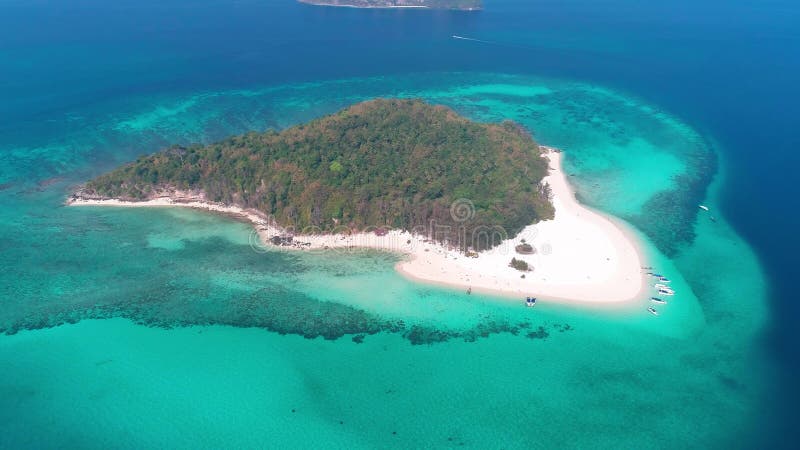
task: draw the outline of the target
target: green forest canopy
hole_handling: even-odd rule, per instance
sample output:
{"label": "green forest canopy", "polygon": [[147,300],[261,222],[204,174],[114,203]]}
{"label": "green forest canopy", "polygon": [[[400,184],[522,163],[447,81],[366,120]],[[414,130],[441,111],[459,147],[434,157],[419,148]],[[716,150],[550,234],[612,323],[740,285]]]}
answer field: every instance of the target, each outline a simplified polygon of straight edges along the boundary
{"label": "green forest canopy", "polygon": [[[138,160],[88,182],[79,195],[85,197],[142,200],[176,189],[203,192],[208,200],[256,209],[273,217],[279,225],[300,231],[312,226],[324,230],[385,226],[412,231],[432,225],[462,229],[466,236],[473,236],[476,230],[498,227],[513,237],[526,225],[554,216],[548,187],[540,182],[547,173],[548,162],[528,132],[513,122],[486,124],[469,121],[444,106],[433,106],[418,100],[378,99],[354,105],[328,116],[278,132],[249,133],[209,145],[175,146]],[[475,248],[486,248],[492,244],[477,244]],[[461,199],[460,208],[450,208]],[[447,237],[437,232],[438,241]]]}

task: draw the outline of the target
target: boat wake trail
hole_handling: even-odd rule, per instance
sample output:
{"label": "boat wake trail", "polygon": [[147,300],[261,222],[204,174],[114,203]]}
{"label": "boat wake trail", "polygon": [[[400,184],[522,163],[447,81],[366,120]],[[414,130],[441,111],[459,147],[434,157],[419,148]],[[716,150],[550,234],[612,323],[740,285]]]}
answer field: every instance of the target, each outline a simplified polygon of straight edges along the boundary
{"label": "boat wake trail", "polygon": [[454,39],[470,41],[483,43],[490,44],[501,44],[499,43],[477,39],[466,37],[455,35],[450,36]]}

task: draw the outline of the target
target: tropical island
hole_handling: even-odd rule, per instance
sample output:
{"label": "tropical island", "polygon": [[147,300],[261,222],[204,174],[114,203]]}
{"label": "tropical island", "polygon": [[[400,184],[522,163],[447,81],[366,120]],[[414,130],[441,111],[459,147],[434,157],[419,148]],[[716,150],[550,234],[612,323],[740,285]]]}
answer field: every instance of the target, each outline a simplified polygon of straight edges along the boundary
{"label": "tropical island", "polygon": [[361,8],[420,8],[437,9],[460,10],[470,11],[482,9],[482,0],[298,0],[299,2],[319,6],[331,6]]}
{"label": "tropical island", "polygon": [[121,206],[183,206],[231,214],[253,223],[262,245],[295,249],[376,248],[410,255],[396,268],[415,279],[513,296],[535,294],[575,301],[616,302],[633,300],[642,291],[641,259],[634,238],[617,223],[578,204],[560,168],[560,152],[537,144],[527,130],[513,122],[477,123],[460,116],[451,109],[417,100],[377,99],[350,106],[338,112],[282,131],[252,132],[209,145],[175,146],[141,158],[88,182],[73,194],[67,204]]}
{"label": "tropical island", "polygon": [[[149,200],[173,192],[192,192],[207,200],[256,210],[274,219],[277,226],[305,235],[304,229],[328,233],[382,227],[407,231],[429,228],[433,222],[440,229],[464,229],[468,236],[479,230],[501,229],[513,237],[527,225],[555,216],[543,181],[548,163],[528,132],[513,122],[482,124],[470,121],[441,106],[433,106],[417,100],[376,100],[357,104],[332,115],[279,132],[249,133],[207,146],[173,147],[136,161],[87,183],[80,195],[85,198],[113,198],[131,201]],[[430,238],[441,241],[455,236],[432,232]],[[466,220],[453,211],[462,201]],[[487,242],[476,243],[483,248]]]}

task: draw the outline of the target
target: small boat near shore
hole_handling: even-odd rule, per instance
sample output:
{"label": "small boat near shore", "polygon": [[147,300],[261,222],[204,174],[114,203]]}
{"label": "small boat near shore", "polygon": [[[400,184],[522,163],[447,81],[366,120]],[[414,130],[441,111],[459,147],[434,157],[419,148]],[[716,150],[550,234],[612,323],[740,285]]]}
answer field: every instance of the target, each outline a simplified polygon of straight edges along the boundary
{"label": "small boat near shore", "polygon": [[650,300],[655,303],[662,304],[666,304],[667,302],[667,301],[657,297],[651,297]]}
{"label": "small boat near shore", "polygon": [[709,208],[707,206],[700,204],[702,205],[698,205],[700,209],[701,209],[705,211],[709,211]]}
{"label": "small boat near shore", "polygon": [[531,307],[535,306],[536,302],[537,299],[534,297],[527,297],[526,300],[526,305],[527,307]]}
{"label": "small boat near shore", "polygon": [[652,314],[656,316],[660,315],[659,314],[657,310],[653,307],[652,306],[647,308],[647,310]]}
{"label": "small boat near shore", "polygon": [[669,283],[672,281],[667,278],[662,276],[662,277],[659,278],[659,282],[660,281],[663,283]]}
{"label": "small boat near shore", "polygon": [[671,296],[675,295],[674,294],[674,291],[665,289],[658,289],[658,293],[662,295]]}

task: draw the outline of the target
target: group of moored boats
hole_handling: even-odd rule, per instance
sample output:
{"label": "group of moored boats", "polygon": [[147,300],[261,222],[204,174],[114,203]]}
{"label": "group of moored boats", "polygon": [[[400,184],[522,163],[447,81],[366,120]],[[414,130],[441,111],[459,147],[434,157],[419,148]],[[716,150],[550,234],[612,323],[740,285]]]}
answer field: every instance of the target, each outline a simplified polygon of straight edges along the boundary
{"label": "group of moored boats", "polygon": [[[660,274],[652,272],[647,272],[647,275],[656,278],[658,282],[654,286],[659,294],[663,296],[673,296],[676,292],[667,284],[672,282],[668,278]],[[667,304],[667,300],[654,296],[649,298],[651,302],[662,305]],[[537,297],[526,297],[526,307],[534,307],[537,301]],[[647,310],[652,314],[657,316],[660,313],[652,306],[648,306]],[[652,270],[652,267],[642,267],[646,270]],[[466,293],[471,293],[471,287]]]}
{"label": "group of moored boats", "polygon": [[[651,302],[662,305],[667,304],[667,300],[660,297],[665,296],[674,296],[675,292],[669,285],[672,281],[661,274],[653,272],[647,272],[648,275],[656,279],[657,281],[654,285],[654,287],[659,296],[650,297]],[[652,314],[657,316],[659,313],[654,306],[648,306],[647,310]],[[652,267],[642,267],[646,270],[652,270]]]}
{"label": "group of moored boats", "polygon": [[[650,297],[650,301],[657,304],[667,304],[667,301],[660,296],[674,296],[675,292],[668,284],[672,281],[660,274],[653,272],[647,272],[648,275],[656,279],[658,281],[653,285],[659,296]],[[647,309],[650,313],[657,316],[659,313],[654,306],[648,306]],[[702,204],[698,207],[704,211],[708,212],[711,210],[706,206]],[[653,270],[653,267],[641,267],[645,270]],[[711,216],[710,217],[712,221],[716,221],[715,217]]]}

